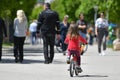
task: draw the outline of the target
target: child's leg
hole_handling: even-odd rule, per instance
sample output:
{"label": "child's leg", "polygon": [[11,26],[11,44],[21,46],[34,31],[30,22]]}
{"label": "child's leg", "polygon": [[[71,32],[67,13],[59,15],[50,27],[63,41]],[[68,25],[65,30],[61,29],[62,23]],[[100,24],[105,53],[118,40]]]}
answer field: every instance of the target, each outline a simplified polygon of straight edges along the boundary
{"label": "child's leg", "polygon": [[68,49],[67,58],[67,64],[71,63],[70,62],[71,51],[69,50]]}
{"label": "child's leg", "polygon": [[67,56],[69,56],[70,58],[71,53],[69,49],[68,52]]}
{"label": "child's leg", "polygon": [[78,51],[76,51],[77,63],[78,66],[82,65],[81,64],[81,59],[80,52]]}
{"label": "child's leg", "polygon": [[80,51],[78,51],[76,52],[77,60],[77,67],[76,67],[79,73],[83,72],[82,71],[81,66],[81,60]]}

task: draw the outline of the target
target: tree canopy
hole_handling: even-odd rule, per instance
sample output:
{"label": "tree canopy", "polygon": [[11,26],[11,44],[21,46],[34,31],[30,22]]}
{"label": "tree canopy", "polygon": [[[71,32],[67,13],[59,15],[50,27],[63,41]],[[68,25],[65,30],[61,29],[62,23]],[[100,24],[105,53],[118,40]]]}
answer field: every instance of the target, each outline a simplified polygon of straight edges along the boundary
{"label": "tree canopy", "polygon": [[36,2],[36,0],[28,0],[30,1],[26,0],[1,0],[0,3],[0,16],[3,17],[10,17],[12,20],[16,15],[16,11],[20,9],[24,10],[27,16],[31,15],[32,9],[33,9]]}
{"label": "tree canopy", "polygon": [[106,13],[107,16],[107,12],[109,14],[108,17],[109,21],[116,23],[119,23],[120,22],[119,18],[120,18],[119,14],[120,12],[120,7],[119,9],[120,5],[120,0],[74,0],[76,1],[72,0],[55,0],[52,4],[52,8],[57,11],[60,15],[60,19],[62,19],[65,14],[68,14],[70,16],[70,20],[75,20],[79,17],[78,16],[81,12],[85,14],[85,18],[90,22],[93,22],[94,18],[94,12],[95,14],[94,7],[94,6],[98,6],[98,13],[101,12],[101,11]]}
{"label": "tree canopy", "polygon": [[[109,13],[108,17],[109,21],[116,23],[119,23],[120,22],[119,18],[120,18],[119,14],[120,12],[120,0],[54,0],[51,4],[52,9],[53,9],[59,13],[61,21],[63,17],[63,16],[67,14],[70,18],[68,19],[71,21],[76,21],[78,18],[78,16],[81,12],[85,14],[85,19],[90,22],[93,22],[94,18],[94,12],[95,14],[94,7],[94,6],[98,6],[98,13],[102,11],[102,12]],[[1,0],[0,3],[0,16],[5,17],[10,17],[12,19],[16,16],[16,12],[19,8],[20,9],[24,10],[27,16],[29,16],[29,18],[36,18],[39,13],[42,9],[41,7],[37,8],[34,8],[35,3],[36,5],[36,0],[28,0],[30,1],[26,0]]]}

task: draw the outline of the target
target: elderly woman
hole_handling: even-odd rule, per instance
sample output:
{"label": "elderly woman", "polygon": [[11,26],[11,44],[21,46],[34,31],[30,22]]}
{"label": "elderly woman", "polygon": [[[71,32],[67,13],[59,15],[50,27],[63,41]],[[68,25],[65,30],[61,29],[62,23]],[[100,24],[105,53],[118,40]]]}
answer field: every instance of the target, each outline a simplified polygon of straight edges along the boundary
{"label": "elderly woman", "polygon": [[27,19],[23,10],[18,10],[17,12],[17,16],[14,20],[14,52],[15,62],[17,63],[19,60],[22,64],[23,58],[23,47],[26,35],[27,27]]}

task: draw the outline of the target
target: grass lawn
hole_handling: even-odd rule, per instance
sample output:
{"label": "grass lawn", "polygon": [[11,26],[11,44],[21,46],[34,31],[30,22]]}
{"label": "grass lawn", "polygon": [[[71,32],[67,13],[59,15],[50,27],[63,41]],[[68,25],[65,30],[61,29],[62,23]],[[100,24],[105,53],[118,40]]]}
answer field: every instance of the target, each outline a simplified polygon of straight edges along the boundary
{"label": "grass lawn", "polygon": [[13,43],[11,43],[3,42],[3,46],[13,46]]}

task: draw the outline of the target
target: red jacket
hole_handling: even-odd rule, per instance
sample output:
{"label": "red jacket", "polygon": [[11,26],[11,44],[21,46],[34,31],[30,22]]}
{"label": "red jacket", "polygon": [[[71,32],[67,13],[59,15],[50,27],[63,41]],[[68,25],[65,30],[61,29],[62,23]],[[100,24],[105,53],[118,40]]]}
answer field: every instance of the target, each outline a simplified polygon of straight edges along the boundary
{"label": "red jacket", "polygon": [[83,38],[82,37],[82,36],[77,37],[79,38],[72,38],[71,40],[69,35],[67,35],[65,41],[66,44],[68,44],[68,50],[80,50],[80,42],[87,44],[86,43],[88,42]]}

